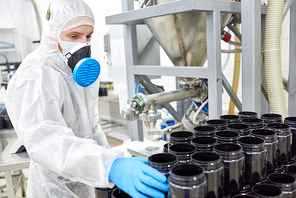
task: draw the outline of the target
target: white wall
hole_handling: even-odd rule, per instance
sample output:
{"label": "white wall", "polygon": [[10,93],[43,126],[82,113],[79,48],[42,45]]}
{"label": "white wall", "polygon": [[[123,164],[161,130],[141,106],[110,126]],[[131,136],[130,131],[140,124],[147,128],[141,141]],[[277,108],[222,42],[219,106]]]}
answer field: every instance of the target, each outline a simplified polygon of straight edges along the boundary
{"label": "white wall", "polygon": [[[9,62],[21,61],[24,56],[31,50],[27,47],[31,45],[28,42],[28,37],[32,36],[29,31],[34,29],[34,27],[27,27],[27,22],[31,20],[32,13],[32,6],[27,2],[31,2],[28,0],[0,0],[0,28],[15,28],[16,35],[13,39],[13,33],[8,36],[4,34],[0,34],[0,41],[3,41],[11,43],[15,43],[19,50],[15,53],[16,52],[3,52],[8,58]],[[31,12],[26,12],[30,10]]]}

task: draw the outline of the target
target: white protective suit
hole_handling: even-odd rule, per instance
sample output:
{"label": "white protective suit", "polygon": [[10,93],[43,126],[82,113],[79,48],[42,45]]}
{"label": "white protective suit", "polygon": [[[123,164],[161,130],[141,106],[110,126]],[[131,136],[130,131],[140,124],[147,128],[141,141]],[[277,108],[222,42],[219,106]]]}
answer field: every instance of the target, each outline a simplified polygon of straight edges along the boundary
{"label": "white protective suit", "polygon": [[50,5],[50,18],[44,25],[40,46],[25,58],[9,83],[5,99],[5,104],[10,118],[18,136],[26,148],[31,160],[29,169],[27,197],[32,198],[62,197],[88,198],[94,197],[94,187],[111,188],[115,185],[108,180],[109,171],[114,160],[124,155],[120,152],[111,149],[103,132],[98,124],[98,94],[99,84],[98,80],[90,86],[85,88],[79,86],[73,79],[71,70],[62,60],[58,46],[58,38],[66,23],[77,16],[86,16],[94,18],[90,8],[81,0],[53,0]]}

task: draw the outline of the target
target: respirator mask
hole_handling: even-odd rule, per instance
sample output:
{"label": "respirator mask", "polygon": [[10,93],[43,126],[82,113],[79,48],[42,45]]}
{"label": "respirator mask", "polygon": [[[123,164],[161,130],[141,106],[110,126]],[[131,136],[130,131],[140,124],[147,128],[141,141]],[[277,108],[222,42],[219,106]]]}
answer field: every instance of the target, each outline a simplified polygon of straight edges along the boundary
{"label": "respirator mask", "polygon": [[92,84],[96,81],[99,76],[100,72],[100,65],[98,61],[92,58],[90,58],[91,54],[91,46],[89,42],[85,43],[72,42],[62,41],[62,46],[63,50],[62,54],[65,62],[72,70],[73,76],[73,78],[77,84],[83,87],[86,87]]}

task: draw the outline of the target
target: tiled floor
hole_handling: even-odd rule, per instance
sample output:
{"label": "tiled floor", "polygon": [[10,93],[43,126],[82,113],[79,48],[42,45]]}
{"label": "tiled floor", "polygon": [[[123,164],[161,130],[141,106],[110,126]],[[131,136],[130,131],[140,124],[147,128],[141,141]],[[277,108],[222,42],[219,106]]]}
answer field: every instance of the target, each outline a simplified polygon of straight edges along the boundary
{"label": "tiled floor", "polygon": [[[111,147],[114,147],[122,144],[124,142],[122,141],[112,137],[107,136],[107,139]],[[15,198],[23,198],[22,193],[21,187],[19,186],[15,195]],[[2,190],[0,190],[0,198],[8,197],[7,196],[7,189],[5,188]],[[5,179],[0,179],[0,186],[3,185],[5,185]],[[24,169],[23,172],[25,176],[26,178],[28,174],[28,169]],[[27,179],[24,183],[25,187],[26,190],[27,184]],[[0,177],[4,177],[4,173],[0,173]]]}

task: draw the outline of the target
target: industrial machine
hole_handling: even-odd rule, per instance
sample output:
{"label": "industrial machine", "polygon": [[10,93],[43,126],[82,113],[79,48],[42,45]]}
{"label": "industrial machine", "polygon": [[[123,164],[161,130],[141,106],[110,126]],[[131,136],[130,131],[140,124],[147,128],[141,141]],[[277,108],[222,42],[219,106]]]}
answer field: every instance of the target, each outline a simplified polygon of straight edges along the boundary
{"label": "industrial machine", "polygon": [[[209,118],[218,118],[222,113],[222,85],[239,111],[244,110],[249,110],[261,113],[271,112],[280,114],[287,118],[287,110],[284,97],[280,58],[280,43],[281,26],[283,18],[292,5],[292,1],[268,1],[268,5],[254,0],[249,1],[221,0],[139,0],[140,9],[134,9],[132,0],[123,0],[124,12],[106,18],[107,24],[124,24],[127,74],[129,78],[128,87],[129,104],[121,112],[124,118],[132,122],[130,129],[133,139],[143,140],[140,122],[135,120],[143,121],[148,130],[153,129],[157,120],[161,118],[157,108],[160,104],[176,119],[176,123],[183,126],[187,130],[192,131],[193,127],[202,123]],[[221,70],[221,52],[226,53],[221,48],[220,39],[229,40],[229,36],[224,30],[225,25],[241,40],[233,45],[242,45],[241,49],[234,51],[242,53],[242,102],[238,99]],[[135,25],[145,23],[171,60],[175,67],[138,65],[135,43],[133,40],[135,35],[134,30]],[[175,76],[180,78],[179,85],[180,89],[167,92],[156,90],[147,75]],[[193,103],[181,118],[174,114],[169,102],[192,99]],[[148,94],[137,93],[130,91],[137,82],[150,89]],[[294,80],[289,77],[289,104],[295,101]],[[290,71],[295,71],[291,65],[294,61],[293,50],[290,54]],[[234,25],[242,23],[241,35]],[[289,108],[290,117],[293,113],[295,105],[291,104]],[[260,68],[265,65],[265,75]],[[203,66],[207,59],[207,67]],[[291,45],[295,39],[291,39]],[[265,31],[261,28],[265,26]],[[261,97],[262,92],[265,97]]]}
{"label": "industrial machine", "polygon": [[[203,66],[207,58],[206,24],[206,12],[184,12],[171,15],[159,16],[159,17],[144,19],[145,24],[146,24],[175,66]],[[172,91],[158,93],[147,95],[140,93],[135,94],[131,103],[125,108],[121,112],[124,118],[130,121],[139,120],[143,121],[148,130],[152,130],[155,126],[157,120],[161,119],[161,115],[157,108],[158,105],[166,104],[173,101],[194,99],[191,105],[183,117],[182,120],[183,127],[187,130],[192,131],[195,126],[205,122],[208,118],[207,104],[208,88],[207,79],[188,78],[184,77],[179,82],[180,89]],[[226,39],[230,40],[229,33],[223,31],[224,27],[231,22],[233,18],[231,14],[225,13],[221,13],[221,39]],[[140,9],[171,2],[175,0],[139,0]],[[228,2],[232,0],[224,0]]]}

